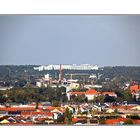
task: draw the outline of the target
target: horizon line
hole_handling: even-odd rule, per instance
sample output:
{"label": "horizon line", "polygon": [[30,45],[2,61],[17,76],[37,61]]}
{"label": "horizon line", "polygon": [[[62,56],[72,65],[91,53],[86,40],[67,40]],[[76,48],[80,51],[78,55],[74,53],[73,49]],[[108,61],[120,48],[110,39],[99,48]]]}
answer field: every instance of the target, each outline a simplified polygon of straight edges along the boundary
{"label": "horizon line", "polygon": [[[0,66],[41,66],[54,65],[60,65],[60,64],[0,64]],[[87,64],[90,65],[94,65],[100,67],[140,67],[140,65],[104,65],[100,66],[102,65],[92,64]],[[74,64],[63,64],[61,63],[61,65],[74,65]],[[83,63],[84,64],[75,64],[76,65],[87,65]]]}

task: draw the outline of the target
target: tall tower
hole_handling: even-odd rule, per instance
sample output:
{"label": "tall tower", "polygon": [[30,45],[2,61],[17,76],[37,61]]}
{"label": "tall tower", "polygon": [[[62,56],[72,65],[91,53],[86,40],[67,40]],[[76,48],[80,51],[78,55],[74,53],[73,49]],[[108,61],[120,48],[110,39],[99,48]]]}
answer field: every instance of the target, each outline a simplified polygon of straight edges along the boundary
{"label": "tall tower", "polygon": [[62,79],[62,65],[60,63],[59,75],[59,81],[63,80]]}

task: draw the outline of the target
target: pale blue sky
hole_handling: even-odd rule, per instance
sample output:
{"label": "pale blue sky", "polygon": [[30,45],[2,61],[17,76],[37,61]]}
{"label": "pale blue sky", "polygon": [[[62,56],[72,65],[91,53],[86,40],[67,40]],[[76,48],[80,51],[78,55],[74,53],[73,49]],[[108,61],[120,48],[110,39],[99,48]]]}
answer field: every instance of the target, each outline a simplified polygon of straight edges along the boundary
{"label": "pale blue sky", "polygon": [[140,16],[138,15],[86,15],[26,15],[2,16],[1,14],[0,19],[0,64],[52,64],[84,64],[82,63],[96,64],[100,66],[124,65],[135,66],[140,66]]}

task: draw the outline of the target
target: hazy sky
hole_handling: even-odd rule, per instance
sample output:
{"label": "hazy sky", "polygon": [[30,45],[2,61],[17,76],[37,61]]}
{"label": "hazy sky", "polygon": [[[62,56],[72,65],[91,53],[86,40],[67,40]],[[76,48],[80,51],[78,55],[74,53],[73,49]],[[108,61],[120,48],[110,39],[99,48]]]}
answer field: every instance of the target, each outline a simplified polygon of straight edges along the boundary
{"label": "hazy sky", "polygon": [[96,64],[100,66],[125,65],[136,66],[140,66],[140,15],[126,15],[89,15],[45,15],[17,15],[19,16],[13,15],[15,16],[0,16],[0,64],[60,64]]}

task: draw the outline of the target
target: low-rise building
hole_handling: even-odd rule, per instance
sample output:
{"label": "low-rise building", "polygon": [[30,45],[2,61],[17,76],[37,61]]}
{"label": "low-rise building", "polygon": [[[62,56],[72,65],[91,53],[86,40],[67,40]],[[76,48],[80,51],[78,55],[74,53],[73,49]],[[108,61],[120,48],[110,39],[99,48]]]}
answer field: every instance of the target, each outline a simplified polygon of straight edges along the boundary
{"label": "low-rise building", "polygon": [[97,92],[97,91],[93,89],[89,89],[91,90],[88,90],[84,92],[67,92],[68,101],[69,99],[70,101],[70,97],[73,95],[77,96],[78,95],[85,95],[85,98],[86,96],[88,100],[93,100],[95,96],[96,97],[102,95],[108,95],[113,97],[117,97],[117,95],[113,92]]}

